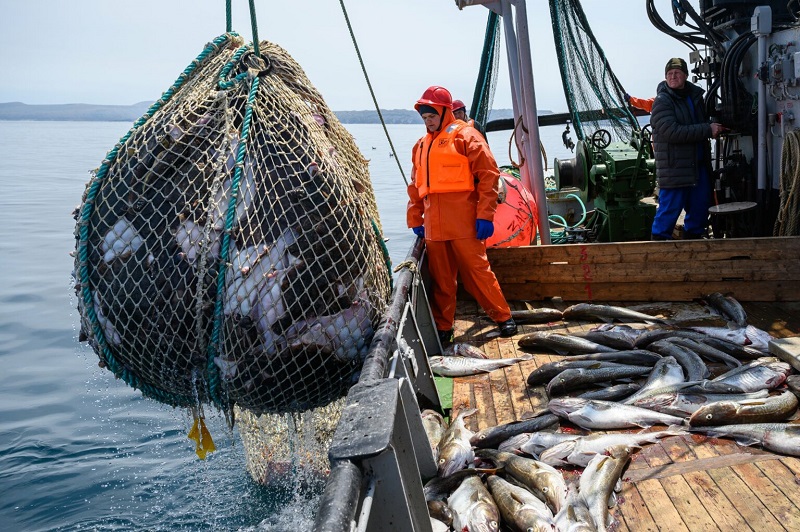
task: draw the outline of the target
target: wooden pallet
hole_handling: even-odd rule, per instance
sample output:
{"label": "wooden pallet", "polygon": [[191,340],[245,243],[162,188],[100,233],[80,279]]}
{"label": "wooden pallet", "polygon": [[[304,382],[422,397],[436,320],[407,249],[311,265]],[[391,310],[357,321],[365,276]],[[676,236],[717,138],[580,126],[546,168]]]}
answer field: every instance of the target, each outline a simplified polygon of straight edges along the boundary
{"label": "wooden pallet", "polygon": [[[743,447],[730,440],[691,435],[670,437],[644,447],[634,455],[623,480],[623,491],[613,514],[618,521],[618,529],[635,531],[664,530],[731,531],[800,530],[800,459],[778,455],[752,447]],[[461,410],[478,407],[478,412],[464,420],[473,431],[521,419],[545,406],[547,399],[543,387],[529,389],[526,384],[527,376],[540,365],[563,357],[542,352],[529,361],[482,375],[453,379],[453,417]],[[496,327],[486,316],[481,317],[475,302],[461,301],[457,309],[456,342],[468,342],[481,348],[492,358],[518,356],[517,338],[539,329],[566,333],[591,329],[595,324],[580,322],[556,322],[547,325],[522,325],[516,338],[485,338]],[[748,321],[779,338],[800,335],[800,303],[747,303]],[[555,306],[563,309],[567,304],[536,303],[529,307]],[[516,308],[525,308],[522,303],[515,303]]]}

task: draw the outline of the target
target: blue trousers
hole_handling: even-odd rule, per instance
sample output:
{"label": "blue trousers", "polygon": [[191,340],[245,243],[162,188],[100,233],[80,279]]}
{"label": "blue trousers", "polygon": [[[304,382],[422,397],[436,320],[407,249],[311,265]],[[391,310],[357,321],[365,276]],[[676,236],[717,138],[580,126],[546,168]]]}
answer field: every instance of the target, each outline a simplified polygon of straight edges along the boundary
{"label": "blue trousers", "polygon": [[709,179],[705,168],[700,168],[698,183],[694,186],[660,189],[658,201],[658,206],[651,230],[653,237],[661,239],[671,239],[675,225],[682,211],[686,212],[684,220],[684,229],[686,233],[694,235],[705,235],[708,224],[708,210],[711,204],[711,189]]}

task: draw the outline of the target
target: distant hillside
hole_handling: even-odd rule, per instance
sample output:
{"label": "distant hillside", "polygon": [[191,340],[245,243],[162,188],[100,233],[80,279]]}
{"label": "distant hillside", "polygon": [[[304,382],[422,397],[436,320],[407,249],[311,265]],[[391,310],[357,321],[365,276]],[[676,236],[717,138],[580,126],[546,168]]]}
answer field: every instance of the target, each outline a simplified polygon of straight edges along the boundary
{"label": "distant hillside", "polygon": [[129,106],[114,105],[70,104],[46,105],[30,105],[18,102],[0,103],[0,120],[36,120],[59,121],[128,121],[133,122],[142,116],[150,106],[152,102],[140,102]]}
{"label": "distant hillside", "polygon": [[[135,121],[145,113],[152,103],[148,102],[141,102],[128,106],[114,105],[70,104],[48,105],[30,105],[18,102],[0,103],[0,120],[33,120],[56,121]],[[375,110],[363,110],[361,111],[334,111],[340,121],[345,124],[376,124],[381,122]],[[384,120],[390,124],[418,124],[422,122],[417,112],[411,109],[380,110]],[[513,114],[511,109],[498,109],[491,111],[490,119],[512,118]],[[551,114],[551,111],[540,110],[538,114]]]}

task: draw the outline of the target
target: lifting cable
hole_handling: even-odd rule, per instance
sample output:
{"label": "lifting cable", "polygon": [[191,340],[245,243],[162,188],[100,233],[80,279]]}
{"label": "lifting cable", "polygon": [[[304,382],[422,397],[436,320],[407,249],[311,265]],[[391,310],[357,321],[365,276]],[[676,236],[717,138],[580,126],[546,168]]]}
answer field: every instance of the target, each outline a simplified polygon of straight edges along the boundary
{"label": "lifting cable", "polygon": [[[255,55],[260,58],[261,56],[259,46],[257,23],[255,8],[255,0],[249,0],[249,5],[251,24],[252,37]],[[226,33],[232,33],[232,15],[231,0],[226,0]]]}
{"label": "lifting cable", "polygon": [[360,52],[344,2],[344,0],[339,0],[347,26],[363,73],[378,115],[389,143],[393,155],[405,183],[408,187],[408,180],[407,180],[393,144],[380,109]]}

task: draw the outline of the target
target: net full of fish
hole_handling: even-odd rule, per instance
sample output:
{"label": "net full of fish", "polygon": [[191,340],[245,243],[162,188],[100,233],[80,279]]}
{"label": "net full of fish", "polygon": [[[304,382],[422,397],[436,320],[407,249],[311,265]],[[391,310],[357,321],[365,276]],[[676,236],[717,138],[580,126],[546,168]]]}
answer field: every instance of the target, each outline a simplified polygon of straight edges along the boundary
{"label": "net full of fish", "polygon": [[82,340],[88,340],[105,367],[150,398],[181,407],[209,401],[226,410],[234,403],[257,414],[301,411],[327,404],[343,395],[356,378],[390,292],[391,278],[367,161],[296,62],[279,46],[262,41],[259,55],[236,34],[226,34],[213,41],[111,151],[87,184],[77,213],[75,273]]}

